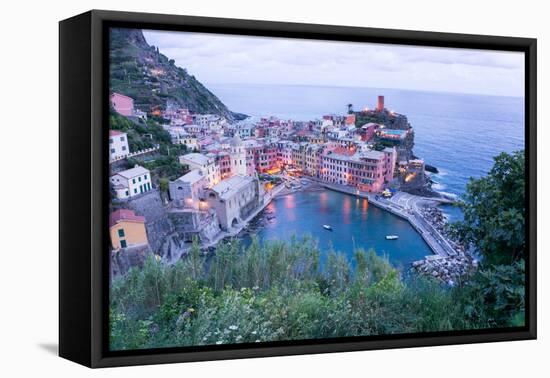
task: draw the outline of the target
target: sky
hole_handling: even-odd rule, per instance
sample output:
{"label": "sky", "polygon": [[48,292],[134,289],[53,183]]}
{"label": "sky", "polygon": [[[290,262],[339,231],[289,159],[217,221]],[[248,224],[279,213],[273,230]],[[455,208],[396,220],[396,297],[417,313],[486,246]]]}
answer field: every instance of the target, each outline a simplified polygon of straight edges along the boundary
{"label": "sky", "polygon": [[205,84],[271,84],[385,88],[522,97],[524,93],[524,54],[519,52],[511,52],[396,45],[384,44],[325,41],[264,37],[236,36],[214,34],[144,30],[144,36],[150,45],[158,46],[160,51]]}

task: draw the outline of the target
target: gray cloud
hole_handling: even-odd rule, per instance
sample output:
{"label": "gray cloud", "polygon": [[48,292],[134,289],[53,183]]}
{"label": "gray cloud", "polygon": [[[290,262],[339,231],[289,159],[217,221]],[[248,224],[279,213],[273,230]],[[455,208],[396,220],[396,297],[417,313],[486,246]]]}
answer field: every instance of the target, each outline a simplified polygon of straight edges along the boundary
{"label": "gray cloud", "polygon": [[148,43],[159,47],[162,53],[175,60],[178,65],[185,68],[199,79],[207,83],[249,83],[318,85],[393,88],[519,96],[523,96],[524,64],[522,53],[413,46],[273,38],[175,32],[143,31]]}

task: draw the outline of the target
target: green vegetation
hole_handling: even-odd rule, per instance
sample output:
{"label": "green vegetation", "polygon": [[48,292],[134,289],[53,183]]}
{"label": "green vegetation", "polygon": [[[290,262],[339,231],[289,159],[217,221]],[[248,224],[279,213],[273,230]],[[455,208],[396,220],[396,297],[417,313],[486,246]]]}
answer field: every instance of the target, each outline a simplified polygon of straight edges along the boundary
{"label": "green vegetation", "polygon": [[132,167],[138,164],[150,170],[155,181],[159,183],[165,180],[173,180],[184,174],[187,170],[178,162],[178,156],[187,153],[186,145],[172,144],[170,134],[161,127],[155,120],[149,119],[146,121],[133,121],[112,111],[110,115],[110,127],[114,130],[119,130],[127,133],[130,150],[133,152],[154,147],[158,145],[159,149],[153,159],[149,160],[144,160],[138,157],[134,158],[128,158],[128,166]]}
{"label": "green vegetation", "polygon": [[392,147],[396,145],[397,144],[390,141],[384,140],[379,140],[374,144],[373,149],[377,151],[381,151],[385,149],[387,147]]}
{"label": "green vegetation", "polygon": [[244,252],[237,242],[219,244],[215,255],[208,260],[200,254],[196,242],[187,258],[170,267],[150,258],[142,269],[134,268],[125,276],[113,280],[111,288],[111,348],[115,350],[163,347],[238,343],[337,337],[487,328],[520,325],[523,321],[522,264],[482,271],[464,286],[451,288],[418,276],[404,281],[386,258],[379,257],[372,251],[357,250],[352,263],[339,253],[331,252],[321,270],[318,247],[311,239],[294,239],[291,243],[271,242],[261,245],[256,239]]}
{"label": "green vegetation", "polygon": [[487,176],[477,179],[471,179],[467,186],[464,201],[461,205],[464,215],[464,221],[454,224],[451,228],[456,237],[465,244],[473,246],[482,253],[486,264],[509,264],[524,258],[525,252],[525,162],[524,151],[519,151],[512,154],[502,153],[494,158],[495,162]]}
{"label": "green vegetation", "polygon": [[[221,115],[229,119],[242,118],[243,115],[233,113],[212,93],[184,69],[176,66],[175,61],[160,53],[157,48],[148,45],[141,30],[136,29],[112,28],[110,39],[110,91],[120,93],[133,98],[135,107],[150,114],[152,108],[165,109],[168,101],[169,101],[198,113],[209,113]],[[159,119],[155,119],[159,124],[164,122]]]}
{"label": "green vegetation", "polygon": [[380,116],[376,114],[372,114],[364,112],[355,112],[356,117],[356,121],[355,123],[356,127],[360,127],[368,123],[384,123],[384,121]]}

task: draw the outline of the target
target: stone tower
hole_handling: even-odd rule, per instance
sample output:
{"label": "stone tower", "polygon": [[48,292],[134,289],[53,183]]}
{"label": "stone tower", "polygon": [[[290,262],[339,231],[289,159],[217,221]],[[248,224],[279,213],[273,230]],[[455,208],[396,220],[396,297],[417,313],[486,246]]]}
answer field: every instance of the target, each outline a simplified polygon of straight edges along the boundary
{"label": "stone tower", "polygon": [[234,134],[236,135],[231,139],[230,144],[230,150],[231,172],[231,176],[238,175],[247,175],[246,155],[246,151],[243,143],[241,139],[238,134]]}

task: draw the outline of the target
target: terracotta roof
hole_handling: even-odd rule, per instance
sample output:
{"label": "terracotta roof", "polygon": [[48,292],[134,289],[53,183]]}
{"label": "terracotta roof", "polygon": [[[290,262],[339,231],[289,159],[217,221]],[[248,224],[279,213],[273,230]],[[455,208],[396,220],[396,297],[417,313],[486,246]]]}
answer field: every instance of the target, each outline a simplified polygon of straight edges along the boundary
{"label": "terracotta roof", "polygon": [[126,133],[116,130],[109,130],[109,136],[114,136],[126,134]]}
{"label": "terracotta roof", "polygon": [[145,223],[145,217],[141,216],[137,216],[132,210],[126,209],[120,209],[115,211],[110,214],[109,227],[112,227],[118,223],[122,221],[127,221]]}
{"label": "terracotta roof", "polygon": [[333,153],[346,156],[351,156],[355,154],[355,150],[351,150],[347,148],[339,147],[337,147],[333,149]]}

